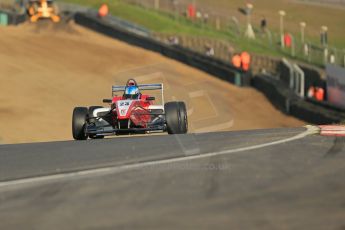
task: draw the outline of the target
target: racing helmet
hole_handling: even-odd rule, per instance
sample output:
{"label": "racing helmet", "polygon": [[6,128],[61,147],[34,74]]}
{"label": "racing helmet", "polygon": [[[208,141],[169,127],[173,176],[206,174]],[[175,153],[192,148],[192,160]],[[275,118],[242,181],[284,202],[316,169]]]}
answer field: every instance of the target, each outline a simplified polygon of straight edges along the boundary
{"label": "racing helmet", "polygon": [[126,99],[139,99],[140,97],[140,93],[139,89],[136,85],[133,85],[126,87],[124,95],[125,100]]}

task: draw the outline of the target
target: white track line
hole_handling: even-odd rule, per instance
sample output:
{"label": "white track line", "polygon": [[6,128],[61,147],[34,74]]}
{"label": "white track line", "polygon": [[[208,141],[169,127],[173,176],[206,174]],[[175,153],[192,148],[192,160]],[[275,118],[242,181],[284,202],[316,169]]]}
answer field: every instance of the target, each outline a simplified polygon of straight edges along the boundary
{"label": "white track line", "polygon": [[156,165],[172,163],[205,158],[216,156],[232,154],[247,151],[268,147],[276,145],[282,144],[293,141],[298,140],[310,135],[319,133],[320,129],[314,126],[306,126],[307,130],[295,136],[288,138],[272,142],[245,147],[240,148],[208,153],[199,155],[186,156],[182,157],[162,160],[125,165],[109,167],[88,170],[84,170],[76,172],[66,173],[44,176],[29,178],[15,180],[4,182],[0,182],[0,189],[14,187],[14,186],[35,184],[39,183],[57,181],[63,179],[78,178],[93,175],[105,175],[123,171],[127,170],[136,169],[147,167],[151,167]]}

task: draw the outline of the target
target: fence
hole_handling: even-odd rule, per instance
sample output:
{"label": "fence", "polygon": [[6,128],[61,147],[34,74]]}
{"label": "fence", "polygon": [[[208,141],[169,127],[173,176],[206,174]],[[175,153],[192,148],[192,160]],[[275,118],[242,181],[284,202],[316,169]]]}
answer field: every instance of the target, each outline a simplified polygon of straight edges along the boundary
{"label": "fence", "polygon": [[[211,46],[214,50],[214,57],[225,62],[230,63],[233,55],[237,52],[229,42],[225,41],[197,36],[178,36],[166,34],[153,33],[152,36],[155,39],[165,43],[173,45],[178,41],[178,45],[189,49],[197,52],[201,54],[205,54]],[[252,67],[252,71],[254,75],[260,73],[265,72],[274,74],[278,74],[278,67],[280,60],[279,58],[275,58],[263,55],[256,54],[252,54],[252,61],[251,59]]]}
{"label": "fence", "polygon": [[[341,66],[345,66],[345,50],[338,49],[334,47],[325,47],[315,44],[302,42],[300,36],[294,36],[290,34],[292,38],[292,43],[291,47],[281,48],[281,36],[280,34],[266,29],[264,33],[260,28],[254,26],[254,31],[257,35],[254,42],[267,47],[267,49],[272,49],[284,56],[320,66],[324,66],[328,63],[332,63]],[[201,28],[217,30],[227,32],[238,38],[243,38],[247,27],[247,22],[238,20],[235,16],[237,9],[227,9],[222,12],[222,10],[215,11],[211,8],[204,5],[198,5],[198,10],[196,14],[196,18],[190,21],[196,26]],[[124,0],[125,2],[146,8],[160,11],[170,15],[177,20],[185,20],[187,15],[187,9],[189,4],[196,1],[180,0]],[[259,21],[257,17],[255,21]]]}

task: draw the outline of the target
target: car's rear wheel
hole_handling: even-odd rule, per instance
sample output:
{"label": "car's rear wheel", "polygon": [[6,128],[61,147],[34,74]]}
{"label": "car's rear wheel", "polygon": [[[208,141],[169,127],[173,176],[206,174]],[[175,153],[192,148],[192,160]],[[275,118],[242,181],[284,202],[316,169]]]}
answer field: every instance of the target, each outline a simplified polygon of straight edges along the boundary
{"label": "car's rear wheel", "polygon": [[184,102],[178,102],[179,104],[180,110],[180,114],[182,122],[181,125],[182,123],[182,129],[182,133],[187,133],[188,131],[188,118],[186,106]]}
{"label": "car's rear wheel", "polygon": [[[93,116],[94,118],[93,112],[94,114],[94,110],[101,108],[105,108],[101,106],[90,106],[88,110],[88,118],[90,123],[95,123],[96,121],[95,117],[94,119]],[[101,139],[105,137],[103,136],[97,135],[99,136],[92,134],[91,135],[90,133],[89,138],[94,139]]]}
{"label": "car's rear wheel", "polygon": [[85,107],[77,107],[73,109],[72,124],[72,130],[73,138],[76,140],[86,140],[87,138],[87,136],[85,132],[85,127],[87,119],[88,113],[88,109]]}
{"label": "car's rear wheel", "polygon": [[188,123],[186,107],[184,102],[169,102],[164,105],[166,120],[167,128],[167,132],[170,134],[183,134],[187,133],[188,129]]}

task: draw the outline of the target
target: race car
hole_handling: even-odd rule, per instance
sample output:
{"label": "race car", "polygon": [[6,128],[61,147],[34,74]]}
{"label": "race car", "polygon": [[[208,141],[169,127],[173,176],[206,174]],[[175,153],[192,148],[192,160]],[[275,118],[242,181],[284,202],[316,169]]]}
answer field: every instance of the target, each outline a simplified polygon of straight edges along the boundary
{"label": "race car", "polygon": [[[188,125],[187,112],[185,103],[180,101],[164,103],[163,84],[142,84],[138,85],[134,79],[129,79],[125,86],[112,86],[112,99],[103,99],[103,103],[109,103],[109,107],[96,106],[84,107],[77,107],[73,109],[72,124],[72,132],[74,140],[86,140],[87,138],[96,139],[111,135],[132,134],[141,134],[157,132],[168,132],[168,134],[185,134],[188,130]],[[160,90],[160,95],[161,105],[155,104],[156,98],[147,94],[142,94],[141,91],[151,91],[153,90]],[[124,93],[120,96],[116,95],[119,91]]]}
{"label": "race car", "polygon": [[58,10],[57,6],[54,2],[53,0],[29,0],[27,4],[27,11],[31,22],[36,22],[40,19],[50,19],[54,22],[56,23],[60,21],[61,19],[59,15],[58,14]]}

